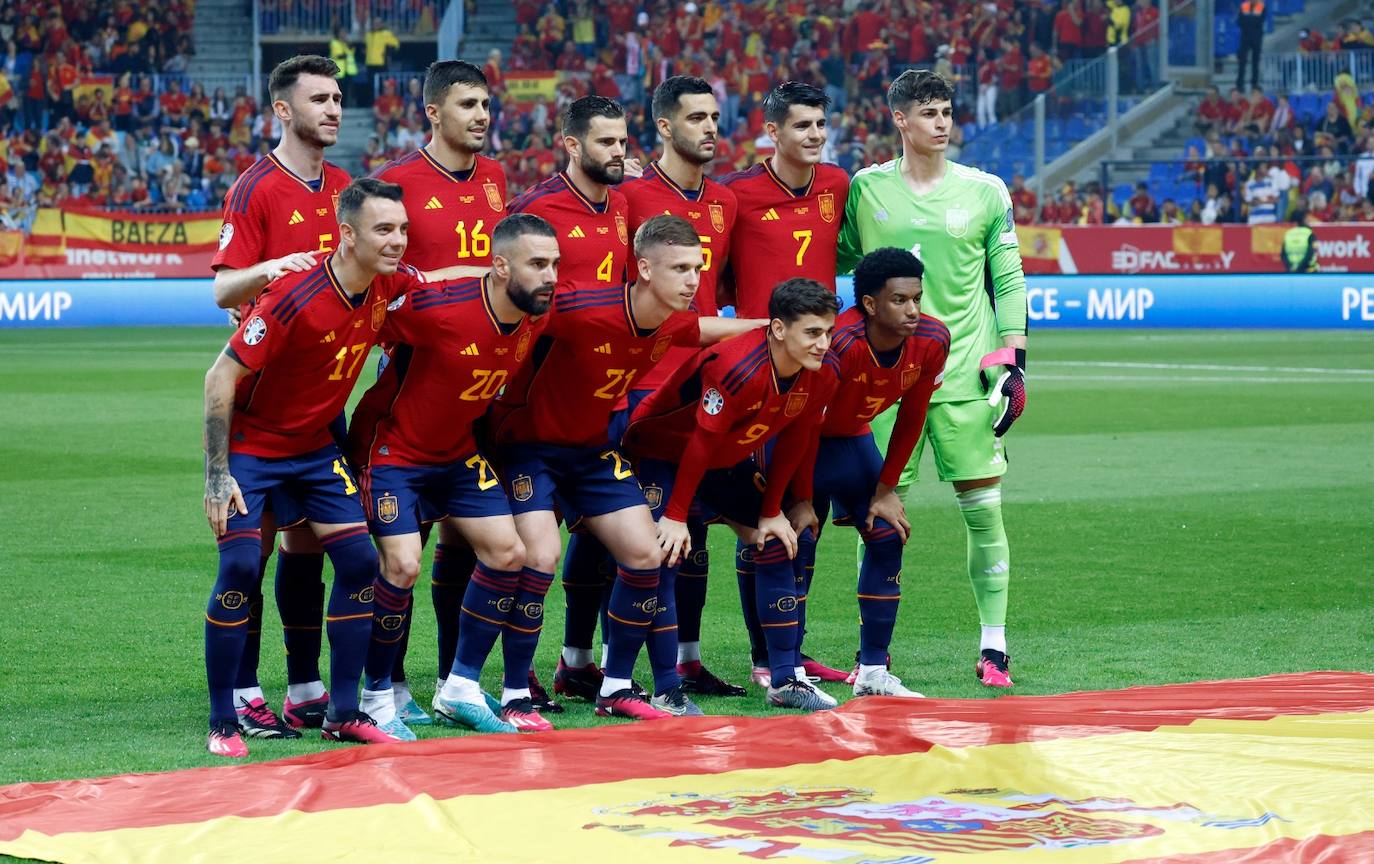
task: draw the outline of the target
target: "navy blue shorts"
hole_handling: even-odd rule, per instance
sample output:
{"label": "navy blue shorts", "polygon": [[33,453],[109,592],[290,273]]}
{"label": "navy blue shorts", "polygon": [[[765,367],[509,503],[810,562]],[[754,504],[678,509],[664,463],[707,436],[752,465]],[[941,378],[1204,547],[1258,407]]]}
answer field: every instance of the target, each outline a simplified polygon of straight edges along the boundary
{"label": "navy blue shorts", "polygon": [[356,483],[337,445],[332,443],[315,451],[287,458],[269,458],[231,452],[228,459],[230,473],[238,484],[248,510],[247,514],[236,513],[229,518],[229,530],[260,528],[265,503],[269,500],[279,528],[285,528],[307,520],[323,524],[353,524],[365,521]]}
{"label": "navy blue shorts", "polygon": [[883,460],[871,433],[848,437],[823,437],[820,441],[814,475],[814,507],[820,521],[824,523],[827,511],[832,512],[834,524],[863,526],[867,520],[869,504],[877,487],[882,468]]}
{"label": "navy blue shorts", "polygon": [[505,490],[490,463],[478,452],[469,457],[440,465],[414,466],[370,465],[360,475],[363,505],[371,533],[382,537],[418,533],[422,523],[433,523],[449,517],[474,518],[510,515],[511,511]]}
{"label": "navy blue shorts", "polygon": [[[765,488],[765,478],[757,462],[751,458],[731,467],[706,470],[698,487],[695,501],[705,522],[719,522],[726,519],[748,527],[756,527],[761,512]],[[655,521],[659,518],[671,497],[678,468],[676,464],[654,459],[643,459],[637,468],[644,495],[650,505]]]}
{"label": "navy blue shorts", "polygon": [[504,452],[503,473],[506,480],[511,509],[514,514],[542,511],[558,511],[570,528],[583,518],[602,515],[635,506],[646,505],[646,499],[629,461],[615,448],[607,446],[589,448],[525,443],[511,446]]}

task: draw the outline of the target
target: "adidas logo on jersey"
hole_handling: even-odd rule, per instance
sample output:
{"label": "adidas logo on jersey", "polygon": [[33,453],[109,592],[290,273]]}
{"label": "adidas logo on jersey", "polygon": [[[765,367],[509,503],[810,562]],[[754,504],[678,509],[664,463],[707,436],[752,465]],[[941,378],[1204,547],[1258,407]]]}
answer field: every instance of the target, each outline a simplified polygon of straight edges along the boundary
{"label": "adidas logo on jersey", "polygon": [[776,221],[780,219],[779,215],[775,209],[770,207],[761,217],[761,221]]}
{"label": "adidas logo on jersey", "polygon": [[443,209],[443,205],[436,196],[432,196],[426,203],[423,208],[426,210],[432,210]]}
{"label": "adidas logo on jersey", "polygon": [[567,236],[574,239],[585,238],[586,235],[580,226],[574,226],[574,228],[569,232]]}
{"label": "adidas logo on jersey", "polygon": [[297,209],[293,211],[288,221],[288,225],[295,225],[304,222],[304,218]]}
{"label": "adidas logo on jersey", "polygon": [[597,347],[595,350],[598,353],[607,354],[611,354],[612,352],[611,344],[608,342]]}
{"label": "adidas logo on jersey", "polygon": [[461,353],[466,356],[476,356],[480,354],[478,347],[475,342],[470,344],[465,348],[463,349]]}

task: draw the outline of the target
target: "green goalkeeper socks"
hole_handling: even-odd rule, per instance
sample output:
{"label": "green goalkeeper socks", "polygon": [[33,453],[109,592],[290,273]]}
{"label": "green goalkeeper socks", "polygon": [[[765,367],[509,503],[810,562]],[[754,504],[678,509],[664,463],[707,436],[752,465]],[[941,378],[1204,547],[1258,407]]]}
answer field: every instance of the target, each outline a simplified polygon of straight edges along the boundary
{"label": "green goalkeeper socks", "polygon": [[956,499],[966,526],[968,570],[982,625],[1004,626],[1006,621],[1007,591],[1009,576],[1009,547],[1002,520],[1000,486],[989,486],[956,493]]}

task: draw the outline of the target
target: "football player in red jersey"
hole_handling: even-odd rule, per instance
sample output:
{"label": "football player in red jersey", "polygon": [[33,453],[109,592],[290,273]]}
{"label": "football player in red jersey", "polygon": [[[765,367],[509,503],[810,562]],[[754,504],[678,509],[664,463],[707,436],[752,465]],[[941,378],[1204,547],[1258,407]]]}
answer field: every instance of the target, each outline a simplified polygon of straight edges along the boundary
{"label": "football player in red jersey", "polygon": [[[755,605],[765,636],[770,669],[769,704],[812,711],[836,706],[836,700],[811,685],[801,665],[800,636],[805,597],[799,552],[818,527],[810,504],[812,468],[821,419],[839,383],[836,358],[828,350],[839,300],[828,288],[813,280],[791,279],[777,286],[770,300],[770,324],[706,350],[635,409],[624,437],[625,450],[634,457],[650,500],[658,499],[658,538],[664,554],[661,583],[671,582],[678,562],[691,548],[686,519],[693,498],[731,524],[742,540],[758,550]],[[651,638],[677,641],[669,585],[659,596]],[[677,673],[672,666],[654,665],[655,687],[670,686]],[[773,444],[763,470],[754,454]],[[789,491],[797,502],[783,515],[783,496]]]}
{"label": "football player in red jersey", "polygon": [[[315,55],[297,55],[274,67],[268,83],[273,109],[284,130],[275,150],[257,161],[237,179],[226,195],[218,250],[213,260],[215,302],[241,319],[267,284],[289,274],[309,271],[338,244],[337,198],[350,179],[346,171],[324,160],[324,149],[336,143],[343,108],[333,60]],[[288,692],[283,713],[291,727],[320,727],[328,700],[319,671],[324,596],[323,567],[324,551],[308,531],[283,532],[276,574],[276,595],[286,648]],[[255,611],[236,686],[235,700],[246,735],[265,738],[280,737],[281,721],[266,704],[257,677],[261,621],[262,594],[260,584],[251,591],[249,605]],[[270,505],[264,519],[261,564],[264,571],[275,541],[274,520]]]}
{"label": "football player in red jersey", "polygon": [[[505,214],[506,178],[500,163],[480,154],[487,144],[490,119],[489,83],[480,69],[461,60],[433,62],[427,71],[422,92],[433,133],[428,145],[382,167],[376,176],[403,187],[410,224],[406,262],[422,269],[459,267],[464,269],[448,277],[484,275],[491,264],[492,229]],[[431,580],[431,596],[438,624],[438,689],[451,667],[458,639],[459,613],[468,580],[478,559],[450,522],[441,521]],[[398,718],[409,725],[429,725],[430,719],[412,697],[404,667],[408,644],[410,615],[406,615],[391,677]],[[353,421],[376,424],[365,412],[355,412]],[[388,358],[397,351],[405,355],[410,349],[400,346],[390,349]]]}
{"label": "football player in red jersey", "polygon": [[[901,552],[911,532],[904,508],[894,488],[922,433],[930,398],[943,379],[950,339],[943,322],[920,312],[924,266],[910,251],[894,248],[880,248],[866,255],[854,270],[856,307],[841,314],[831,348],[839,360],[842,384],[827,409],[815,464],[814,502],[819,526],[832,509],[836,524],[853,524],[865,542],[857,592],[860,615],[860,654],[853,684],[854,695],[918,696],[887,670],[887,656],[900,598]],[[879,454],[869,421],[900,400],[900,406],[886,454]]]}
{"label": "football player in red jersey", "polygon": [[[639,178],[628,180],[620,187],[629,203],[630,230],[634,233],[645,220],[665,212],[685,218],[696,228],[701,239],[704,260],[700,286],[692,306],[702,315],[716,315],[718,275],[726,265],[737,206],[733,192],[704,176],[715,155],[720,110],[711,87],[703,78],[673,75],[656,88],[651,107],[663,146],[661,158],[650,163]],[[700,631],[702,614],[706,601],[709,566],[705,524],[698,514],[691,518],[693,553],[679,568],[676,592],[679,663],[683,689],[690,693],[737,696],[747,691],[720,678],[701,664]],[[599,567],[605,559],[605,550],[588,534],[570,538],[565,566],[570,584],[595,584],[601,580]],[[697,353],[692,349],[674,349],[638,383],[626,401],[631,408]],[[656,643],[652,638],[649,644],[652,657]]]}
{"label": "football player in red jersey", "polygon": [[616,101],[598,95],[579,98],[566,107],[562,121],[563,145],[568,157],[568,168],[518,196],[508,207],[511,213],[528,212],[545,218],[558,232],[561,255],[558,290],[620,286],[624,281],[629,252],[628,204],[616,188],[625,178],[625,158],[628,136],[624,110]]}
{"label": "football player in red jersey", "polygon": [[473,426],[518,368],[529,360],[538,326],[532,318],[547,312],[553,295],[559,254],[556,236],[546,221],[529,214],[517,214],[497,224],[492,233],[494,265],[488,276],[414,290],[389,316],[381,338],[401,342],[411,349],[391,364],[363,398],[350,429],[351,464],[364,466],[359,479],[371,531],[378,541],[383,577],[376,591],[372,637],[361,707],[385,729],[413,739],[398,714],[390,678],[420,566],[422,522],[442,521],[475,549],[477,561],[455,615],[464,617],[447,680],[434,697],[435,710],[448,719],[479,731],[547,730],[553,727],[534,710],[528,688],[528,663],[506,671],[505,723],[488,708],[478,684],[482,664],[504,628],[507,640],[536,640],[542,611],[518,600],[525,551],[515,528],[505,490],[474,435]]}
{"label": "football player in red jersey", "polygon": [[322,724],[325,739],[366,743],[396,740],[359,709],[358,690],[372,625],[372,597],[379,570],[353,479],[328,426],[344,407],[365,357],[378,340],[390,306],[402,294],[423,282],[418,272],[399,263],[405,248],[406,218],[399,187],[365,177],[340,192],[340,249],[309,269],[274,280],[205,376],[206,515],[219,544],[219,573],[206,610],[206,665],[211,704],[209,750],[218,756],[247,756],[233,697],[235,679],[250,622],[249,595],[258,579],[263,508],[270,496],[279,515],[304,521],[329,554],[336,573],[328,613],[332,694]]}
{"label": "football player in red jersey", "polygon": [[[670,347],[709,344],[747,328],[746,321],[699,316],[690,310],[703,261],[697,229],[678,217],[664,215],[648,220],[635,235],[638,281],[609,288],[579,288],[556,293],[553,307],[533,350],[533,361],[506,387],[491,414],[492,438],[499,444],[517,528],[527,550],[522,585],[548,590],[561,552],[556,512],[571,526],[591,531],[610,551],[618,567],[608,609],[608,663],[593,693],[599,714],[641,719],[700,712],[679,689],[654,695],[653,704],[632,692],[630,674],[653,617],[660,561],[650,509],[630,465],[607,439],[612,412],[637,379],[666,355]],[[541,603],[542,595],[531,594],[525,603]],[[507,668],[520,668],[508,655]],[[531,643],[525,662],[534,659]]]}
{"label": "football player in red jersey", "polygon": [[[765,315],[773,286],[792,277],[810,278],[834,290],[837,243],[849,186],[848,176],[839,167],[819,161],[827,133],[826,120],[827,97],[821,89],[791,80],[773,88],[764,100],[765,129],[777,147],[773,156],[744,171],[729,175],[720,180],[737,195],[739,210],[731,240],[731,279],[739,315]],[[737,569],[742,599],[754,596],[752,552],[744,543],[737,546]],[[764,664],[763,634],[751,618],[749,625],[754,666],[753,681],[766,686],[769,675]],[[806,657],[807,675],[829,681],[845,680],[847,673]]]}

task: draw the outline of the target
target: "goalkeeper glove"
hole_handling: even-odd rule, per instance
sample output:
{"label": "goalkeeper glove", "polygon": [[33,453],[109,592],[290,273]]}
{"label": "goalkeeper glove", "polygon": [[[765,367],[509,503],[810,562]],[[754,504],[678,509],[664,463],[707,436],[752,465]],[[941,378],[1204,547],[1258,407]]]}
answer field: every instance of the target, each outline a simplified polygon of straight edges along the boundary
{"label": "goalkeeper glove", "polygon": [[1024,411],[1026,402],[1024,371],[1026,360],[1026,350],[1005,347],[983,356],[980,365],[980,374],[984,386],[988,393],[988,404],[995,408],[1002,403],[993,420],[994,435],[1000,439]]}

